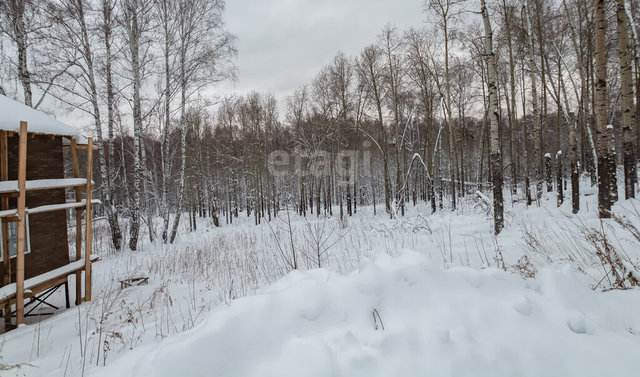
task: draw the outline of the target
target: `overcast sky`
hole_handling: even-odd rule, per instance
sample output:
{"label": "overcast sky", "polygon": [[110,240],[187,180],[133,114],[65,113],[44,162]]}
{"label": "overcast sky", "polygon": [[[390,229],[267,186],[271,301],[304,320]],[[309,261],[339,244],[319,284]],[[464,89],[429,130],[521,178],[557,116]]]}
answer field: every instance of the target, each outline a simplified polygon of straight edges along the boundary
{"label": "overcast sky", "polygon": [[[225,15],[227,30],[238,37],[238,56],[236,61],[238,69],[238,80],[234,83],[225,82],[207,91],[206,96],[211,91],[218,95],[245,94],[253,90],[265,93],[273,93],[278,100],[281,120],[286,116],[286,97],[302,84],[308,84],[324,65],[328,64],[339,50],[350,56],[355,56],[367,45],[373,43],[385,24],[390,23],[402,31],[412,26],[420,28],[426,18],[422,11],[423,0],[227,0]],[[92,126],[92,119],[83,113],[53,110],[59,119],[80,128]],[[46,109],[56,109],[54,105]]]}
{"label": "overcast sky", "polygon": [[390,23],[402,30],[412,26],[418,27],[423,23],[422,0],[227,0],[226,19],[227,29],[238,37],[238,81],[234,84],[223,84],[217,90],[223,93],[245,94],[252,90],[275,93],[282,111],[286,96],[299,86],[310,82],[321,67],[328,63],[339,50],[350,56],[357,55],[363,47],[374,42],[377,35],[385,24]]}

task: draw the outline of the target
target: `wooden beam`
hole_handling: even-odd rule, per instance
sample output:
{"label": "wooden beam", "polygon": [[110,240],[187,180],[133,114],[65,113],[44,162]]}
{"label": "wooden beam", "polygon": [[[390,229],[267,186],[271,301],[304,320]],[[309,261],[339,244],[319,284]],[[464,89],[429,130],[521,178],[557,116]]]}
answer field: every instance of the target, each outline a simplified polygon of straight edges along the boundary
{"label": "wooden beam", "polygon": [[93,158],[93,138],[88,138],[87,161],[87,182],[85,198],[86,202],[85,221],[86,226],[85,235],[85,301],[91,301],[91,266],[90,256],[92,251],[92,188]]}
{"label": "wooden beam", "polygon": [[[76,228],[75,243],[76,248],[75,255],[76,262],[82,258],[82,213],[76,210],[75,215]],[[71,155],[74,178],[79,178],[79,166],[76,140],[71,138]],[[82,302],[82,272],[78,271],[75,275],[76,289],[76,297],[75,304],[78,305]],[[75,187],[74,190],[76,202],[82,201],[81,192],[82,191],[80,187]]]}
{"label": "wooden beam", "polygon": [[[84,150],[88,149],[87,145],[76,145],[76,148],[79,150]],[[95,151],[99,150],[99,147],[97,145],[93,145],[92,148]],[[63,146],[64,149],[66,149],[70,148],[70,146]]]}
{"label": "wooden beam", "polygon": [[25,223],[26,185],[27,151],[27,122],[20,122],[19,147],[18,170],[18,182],[19,194],[17,202],[17,208],[19,220],[17,224],[16,285],[16,325],[21,325],[24,321],[24,279],[25,269],[24,262],[25,240]]}
{"label": "wooden beam", "polygon": [[[11,283],[11,264],[9,246],[9,224],[3,220],[1,225],[2,237],[3,261],[3,269],[4,273],[3,278],[3,287]],[[6,131],[0,131],[0,180],[4,181],[8,180],[8,137]],[[3,308],[5,324],[5,329],[8,330],[12,325],[11,307],[10,303],[6,303]],[[0,210],[9,210],[9,202],[8,198],[4,197],[0,200]]]}

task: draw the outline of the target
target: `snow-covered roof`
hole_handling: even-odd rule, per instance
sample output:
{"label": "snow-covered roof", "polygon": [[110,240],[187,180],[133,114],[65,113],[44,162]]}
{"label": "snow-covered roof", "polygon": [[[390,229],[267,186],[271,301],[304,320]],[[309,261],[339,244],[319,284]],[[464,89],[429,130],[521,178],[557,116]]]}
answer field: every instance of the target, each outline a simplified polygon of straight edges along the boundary
{"label": "snow-covered roof", "polygon": [[48,115],[0,94],[0,130],[13,131],[18,132],[20,127],[20,122],[23,121],[27,122],[27,129],[29,133],[64,136],[68,136],[76,138],[81,138],[80,130],[63,123]]}
{"label": "snow-covered roof", "polygon": [[[77,145],[87,145],[88,143],[88,138],[86,135],[79,132],[78,134],[73,136],[73,137],[76,141]],[[63,144],[64,146],[68,146],[71,144],[69,140],[65,138],[63,138]]]}

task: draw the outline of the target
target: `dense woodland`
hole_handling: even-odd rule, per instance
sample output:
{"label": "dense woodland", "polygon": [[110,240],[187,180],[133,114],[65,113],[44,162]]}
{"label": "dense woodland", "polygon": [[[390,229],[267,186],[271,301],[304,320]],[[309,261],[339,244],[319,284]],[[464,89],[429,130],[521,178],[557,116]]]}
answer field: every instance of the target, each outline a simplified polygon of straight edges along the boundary
{"label": "dense woodland", "polygon": [[221,227],[240,216],[252,216],[257,224],[287,209],[305,216],[350,216],[367,204],[380,216],[403,216],[406,206],[427,202],[431,211],[455,210],[465,195],[493,196],[496,234],[502,229],[502,207],[518,200],[534,206],[546,192],[554,192],[559,206],[570,201],[574,213],[579,212],[579,178],[586,175],[598,187],[600,215],[605,218],[617,196],[617,182],[624,182],[626,198],[635,196],[637,157],[640,137],[640,51],[639,38],[640,0],[438,0],[424,0],[424,28],[408,30],[401,25],[388,25],[354,57],[338,51],[309,83],[293,91],[282,105],[271,93],[253,92],[243,96],[217,97],[215,83],[235,78],[236,37],[224,29],[224,0],[2,0],[0,7],[0,92],[35,108],[74,110],[85,123],[99,146],[97,194],[105,202],[98,215],[108,218],[115,248],[137,249],[140,227],[146,227],[152,240],[174,242],[180,221],[188,221],[193,230],[205,216]]}

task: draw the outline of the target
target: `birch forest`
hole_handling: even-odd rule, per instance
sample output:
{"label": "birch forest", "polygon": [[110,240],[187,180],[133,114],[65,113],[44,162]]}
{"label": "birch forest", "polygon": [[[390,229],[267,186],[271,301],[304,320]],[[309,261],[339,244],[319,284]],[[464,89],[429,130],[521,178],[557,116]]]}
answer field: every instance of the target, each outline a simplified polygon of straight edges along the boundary
{"label": "birch forest", "polygon": [[[635,197],[640,133],[640,43],[639,36],[640,0],[427,0],[422,4],[424,24],[420,29],[391,23],[380,29],[377,38],[362,43],[360,54],[346,55],[337,44],[334,56],[306,83],[282,98],[258,88],[242,95],[219,94],[219,83],[236,80],[237,37],[225,28],[225,0],[1,0],[0,5],[0,93],[34,108],[72,114],[100,148],[95,163],[96,195],[104,202],[95,215],[108,221],[114,250],[136,250],[142,234],[153,242],[174,243],[182,221],[193,232],[208,218],[221,228],[249,216],[256,225],[270,221],[284,210],[306,217],[333,216],[343,219],[354,215],[363,206],[373,206],[376,217],[401,218],[409,207],[425,202],[430,212],[456,211],[464,197],[479,196],[490,202],[496,235],[504,228],[504,212],[518,202],[535,207],[551,192],[558,207],[568,201],[574,214],[580,211],[579,181],[586,178],[597,191],[600,218],[608,218],[614,202]],[[618,198],[618,185],[623,185],[624,198]]]}

